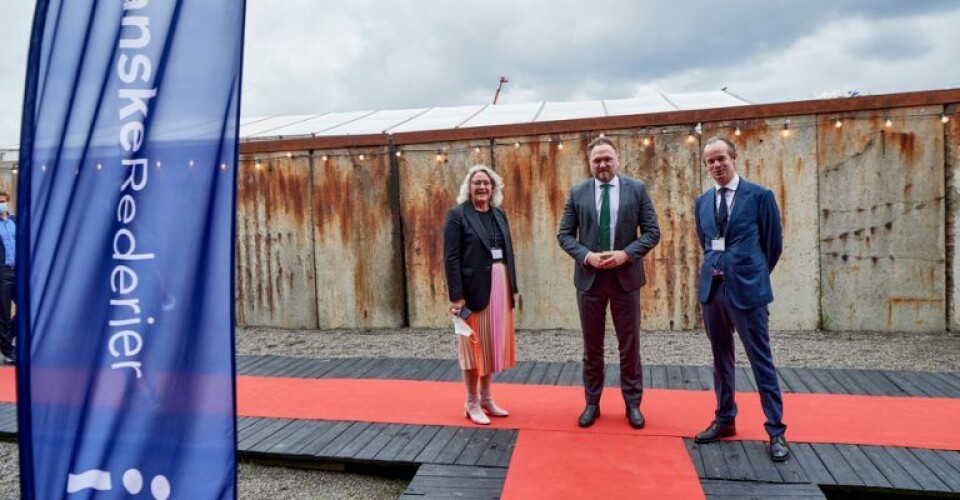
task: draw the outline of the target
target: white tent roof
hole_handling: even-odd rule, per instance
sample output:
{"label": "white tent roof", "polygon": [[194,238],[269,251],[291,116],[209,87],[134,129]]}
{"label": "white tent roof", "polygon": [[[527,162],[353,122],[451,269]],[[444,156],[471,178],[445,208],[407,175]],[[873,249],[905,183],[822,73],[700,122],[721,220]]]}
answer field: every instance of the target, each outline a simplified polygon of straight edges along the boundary
{"label": "white tent roof", "polygon": [[751,103],[724,91],[679,94],[660,94],[627,99],[561,102],[548,101],[533,103],[438,107],[414,109],[330,113],[314,115],[284,115],[241,119],[240,140],[259,140],[311,136],[341,136],[440,130],[602,117],[750,105]]}

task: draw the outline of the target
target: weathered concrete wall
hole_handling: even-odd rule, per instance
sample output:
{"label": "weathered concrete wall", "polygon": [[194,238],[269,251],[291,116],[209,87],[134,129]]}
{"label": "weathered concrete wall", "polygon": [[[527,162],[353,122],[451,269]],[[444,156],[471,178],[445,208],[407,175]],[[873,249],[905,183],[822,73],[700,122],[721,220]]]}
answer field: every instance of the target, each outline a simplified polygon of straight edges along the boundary
{"label": "weathered concrete wall", "polygon": [[[774,192],[780,209],[784,238],[784,252],[771,277],[776,299],[770,307],[771,329],[816,329],[819,321],[819,223],[817,209],[817,192],[816,121],[814,117],[805,116],[762,120],[756,120],[714,124],[705,127],[702,140],[714,135],[725,136],[734,142],[738,149],[737,169],[743,178],[766,187]],[[700,166],[703,182],[702,191],[711,188],[714,184],[702,162]],[[789,126],[785,134],[783,126],[788,118]],[[734,135],[739,124],[742,135]]]}
{"label": "weathered concrete wall", "polygon": [[[454,205],[460,185],[469,168],[479,162],[490,166],[489,150],[482,145],[479,153],[475,152],[474,144],[460,143],[446,143],[439,145],[425,145],[405,150],[397,160],[399,171],[399,209],[402,222],[406,280],[407,309],[409,325],[415,327],[448,327],[450,319],[447,309],[449,303],[444,271],[442,230],[446,213]],[[443,156],[438,162],[438,152]]]}
{"label": "weathered concrete wall", "polygon": [[[944,144],[942,126],[936,115],[940,110],[913,108],[886,111],[882,115],[854,116],[839,128],[833,126],[833,117],[820,117],[817,150],[819,170],[821,243],[822,315],[823,328],[831,330],[933,331],[945,328]],[[888,115],[893,125],[886,129],[884,122]]]}
{"label": "weathered concrete wall", "polygon": [[956,113],[960,112],[960,105],[950,105],[946,111],[951,117],[950,121],[945,125],[945,169],[946,191],[945,209],[947,273],[946,288],[948,309],[947,314],[949,330],[960,331],[960,257],[958,253],[957,238],[960,233],[960,188],[960,122],[960,117]]}
{"label": "weathered concrete wall", "polygon": [[397,212],[397,180],[388,154],[366,154],[361,161],[359,154],[351,154],[347,151],[329,151],[325,161],[321,152],[314,152],[313,242],[316,273],[316,298],[317,322],[320,329],[400,327],[404,325],[404,297],[401,249]]}
{"label": "weathered concrete wall", "polygon": [[313,190],[311,184],[310,161],[307,156],[256,161],[252,158],[243,159],[239,164],[237,212],[237,261],[236,284],[238,325],[271,326],[285,328],[317,328],[317,310],[316,279],[313,260],[314,248],[311,226],[311,201]]}

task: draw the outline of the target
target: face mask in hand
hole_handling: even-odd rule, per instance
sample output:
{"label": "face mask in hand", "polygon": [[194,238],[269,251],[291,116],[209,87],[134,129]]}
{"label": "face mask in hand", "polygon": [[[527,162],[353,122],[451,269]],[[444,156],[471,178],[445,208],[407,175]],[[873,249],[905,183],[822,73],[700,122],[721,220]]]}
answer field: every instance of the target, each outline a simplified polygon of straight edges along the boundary
{"label": "face mask in hand", "polygon": [[4,202],[0,202],[0,213],[8,212],[9,208],[9,207],[8,203]]}

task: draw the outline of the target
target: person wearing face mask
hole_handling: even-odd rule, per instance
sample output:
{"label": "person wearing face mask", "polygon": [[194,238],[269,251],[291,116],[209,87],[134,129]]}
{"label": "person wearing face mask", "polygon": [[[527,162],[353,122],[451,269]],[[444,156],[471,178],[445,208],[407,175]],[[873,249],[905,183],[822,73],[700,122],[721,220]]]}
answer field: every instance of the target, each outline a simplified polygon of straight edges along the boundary
{"label": "person wearing face mask", "polygon": [[14,347],[15,332],[11,319],[12,307],[15,296],[16,224],[13,215],[9,213],[9,193],[0,190],[0,262],[2,266],[0,270],[0,353],[4,362],[8,364],[15,364],[16,358]]}
{"label": "person wearing face mask", "polygon": [[645,419],[640,410],[642,394],[642,376],[639,346],[639,289],[646,283],[642,259],[660,242],[660,232],[654,207],[645,185],[642,181],[619,175],[620,161],[617,149],[611,140],[601,137],[590,142],[585,149],[592,177],[573,186],[567,198],[557,234],[559,244],[574,260],[574,280],[584,341],[583,374],[586,405],[577,423],[581,427],[590,427],[600,415],[599,405],[604,382],[604,342],[607,304],[609,304],[616,333],[620,355],[620,382],[627,420],[632,428],[639,429],[645,427]]}
{"label": "person wearing face mask", "polygon": [[490,423],[488,416],[507,417],[510,412],[494,403],[491,391],[491,376],[515,365],[514,310],[514,294],[518,293],[512,240],[506,214],[500,207],[503,197],[503,180],[493,170],[483,165],[475,165],[469,169],[461,185],[456,205],[447,212],[443,231],[445,272],[449,295],[449,313],[463,317],[474,333],[468,337],[458,335],[458,356],[466,389],[465,416],[476,424],[485,425]]}
{"label": "person wearing face mask", "polygon": [[704,323],[714,356],[714,382],[717,405],[713,422],[694,438],[698,444],[710,443],[736,434],[735,419],[738,410],[735,402],[734,329],[739,334],[756,380],[762,408],[766,418],[765,429],[770,437],[768,454],[775,462],[789,459],[790,449],[785,438],[786,426],[782,423],[783,405],[768,336],[769,305],[773,300],[770,276],[782,253],[782,230],[778,206],[773,192],[738,175],[736,167],[737,152],[733,143],[724,137],[712,137],[703,142],[702,159],[715,185],[697,198],[695,204],[696,229],[704,256],[698,277],[698,299],[702,306]]}

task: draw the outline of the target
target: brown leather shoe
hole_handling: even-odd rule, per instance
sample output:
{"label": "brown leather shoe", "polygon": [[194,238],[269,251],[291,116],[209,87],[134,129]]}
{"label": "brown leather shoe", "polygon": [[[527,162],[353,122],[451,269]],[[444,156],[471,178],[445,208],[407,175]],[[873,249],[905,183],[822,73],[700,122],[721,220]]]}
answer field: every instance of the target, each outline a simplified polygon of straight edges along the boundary
{"label": "brown leather shoe", "polygon": [[736,435],[735,423],[725,424],[719,424],[714,420],[709,427],[695,436],[695,442],[698,444],[704,444],[717,441],[722,438]]}

